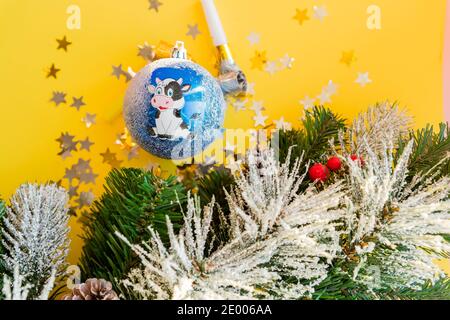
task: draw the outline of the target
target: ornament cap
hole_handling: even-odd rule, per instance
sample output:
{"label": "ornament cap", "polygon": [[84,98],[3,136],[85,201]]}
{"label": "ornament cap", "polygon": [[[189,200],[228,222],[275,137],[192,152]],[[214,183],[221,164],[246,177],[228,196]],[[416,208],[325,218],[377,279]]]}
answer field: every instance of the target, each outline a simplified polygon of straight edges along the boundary
{"label": "ornament cap", "polygon": [[172,50],[172,55],[171,53],[172,58],[185,59],[187,59],[187,51],[184,46],[184,42],[182,41],[176,41],[176,43]]}

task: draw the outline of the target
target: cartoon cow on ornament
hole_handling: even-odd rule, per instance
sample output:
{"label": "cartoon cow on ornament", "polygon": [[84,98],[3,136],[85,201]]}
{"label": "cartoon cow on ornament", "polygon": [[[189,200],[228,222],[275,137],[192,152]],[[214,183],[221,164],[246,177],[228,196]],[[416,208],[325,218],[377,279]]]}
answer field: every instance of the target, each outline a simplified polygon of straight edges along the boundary
{"label": "cartoon cow on ornament", "polygon": [[181,78],[177,80],[169,78],[162,80],[156,77],[156,86],[150,85],[148,87],[148,91],[152,94],[151,103],[152,107],[156,109],[156,113],[155,117],[156,121],[156,126],[149,129],[150,135],[165,139],[169,139],[186,138],[191,135],[187,125],[183,120],[181,116],[181,110],[185,105],[184,93],[188,92],[191,88],[191,85],[187,84],[183,84],[183,79]]}

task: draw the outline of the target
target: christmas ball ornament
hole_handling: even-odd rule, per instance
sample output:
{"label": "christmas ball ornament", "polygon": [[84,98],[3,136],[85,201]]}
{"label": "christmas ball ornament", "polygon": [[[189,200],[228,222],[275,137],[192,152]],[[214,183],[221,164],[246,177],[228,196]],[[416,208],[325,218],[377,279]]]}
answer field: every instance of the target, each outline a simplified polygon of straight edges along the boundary
{"label": "christmas ball ornament", "polygon": [[335,172],[340,170],[342,166],[341,160],[336,156],[334,156],[329,158],[326,165],[331,171]]}
{"label": "christmas ball ornament", "polygon": [[187,59],[187,55],[183,42],[177,42],[172,52],[172,58],[161,59],[148,64],[133,77],[127,90],[124,101],[124,116],[127,127],[134,140],[145,150],[159,157],[169,159],[182,159],[194,156],[202,151],[216,139],[222,135],[224,116],[226,105],[223,93],[217,81],[207,70]]}
{"label": "christmas ball ornament", "polygon": [[313,181],[319,181],[324,182],[328,179],[329,175],[329,171],[327,167],[325,165],[318,163],[316,164],[314,164],[308,171],[310,179]]}

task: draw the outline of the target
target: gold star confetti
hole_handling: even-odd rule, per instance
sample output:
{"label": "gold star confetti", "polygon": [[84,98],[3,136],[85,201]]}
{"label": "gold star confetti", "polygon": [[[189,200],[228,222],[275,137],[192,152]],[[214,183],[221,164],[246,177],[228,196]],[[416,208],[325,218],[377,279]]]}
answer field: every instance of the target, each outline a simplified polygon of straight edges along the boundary
{"label": "gold star confetti", "polygon": [[66,93],[59,91],[54,91],[51,100],[50,98],[50,102],[54,102],[56,106],[57,106],[62,103],[66,103],[66,98],[65,100],[66,94]]}
{"label": "gold star confetti", "polygon": [[78,190],[78,186],[70,186],[68,192],[69,197],[72,198],[73,198],[79,195]]}
{"label": "gold star confetti", "polygon": [[83,96],[82,96],[79,98],[74,97],[72,98],[73,100],[73,104],[72,102],[71,107],[75,107],[77,110],[78,112],[82,106],[86,105],[83,101]]}
{"label": "gold star confetti", "polygon": [[347,51],[342,53],[342,56],[340,62],[350,67],[352,63],[353,63],[357,60],[356,59],[355,55],[354,50],[350,50],[352,51]]}
{"label": "gold star confetti", "polygon": [[68,179],[70,185],[75,178],[81,183],[85,183],[86,184],[90,183],[95,184],[95,179],[99,176],[94,173],[90,164],[90,160],[85,160],[80,158],[77,163],[71,166],[71,168],[66,168],[66,170],[64,178]]}
{"label": "gold star confetti", "polygon": [[107,164],[111,165],[112,168],[119,168],[122,162],[121,160],[118,160],[116,154],[111,152],[109,148],[107,148],[107,150],[103,153],[99,154],[101,155],[103,159],[103,163],[107,163]]}
{"label": "gold star confetti", "polygon": [[302,10],[298,9],[296,9],[296,14],[293,18],[298,21],[300,25],[303,25],[304,22],[310,19],[308,15],[308,10],[306,9]]}
{"label": "gold star confetti", "polygon": [[67,52],[67,47],[72,44],[71,42],[67,41],[66,36],[64,36],[63,39],[56,39],[57,43],[58,41],[58,45],[57,50],[62,49]]}
{"label": "gold star confetti", "polygon": [[152,9],[156,11],[157,12],[159,12],[159,7],[164,3],[162,3],[157,0],[149,0],[149,6],[150,4],[149,10],[153,10]]}
{"label": "gold star confetti", "polygon": [[56,68],[54,63],[53,63],[50,68],[48,72],[47,71],[47,76],[46,76],[47,78],[54,77],[52,78],[57,79],[57,73],[61,70],[57,68]]}
{"label": "gold star confetti", "polygon": [[59,142],[61,150],[57,155],[61,155],[63,159],[67,159],[66,158],[71,156],[70,152],[73,151],[77,151],[77,143],[78,142],[74,141],[75,136],[70,135],[67,131],[66,133],[61,133],[60,137],[55,140]]}
{"label": "gold star confetti", "polygon": [[152,62],[155,58],[156,54],[155,51],[155,47],[154,45],[150,45],[146,42],[142,45],[138,45],[138,56],[140,56],[146,60],[148,62]]}
{"label": "gold star confetti", "polygon": [[84,140],[79,141],[80,145],[80,150],[83,150],[90,151],[90,148],[94,143],[89,140],[89,137],[85,137],[87,138]]}
{"label": "gold star confetti", "polygon": [[190,36],[195,40],[198,35],[201,34],[201,33],[198,28],[198,24],[194,24],[196,25],[188,25],[188,32],[185,34],[188,36]]}
{"label": "gold star confetti", "polygon": [[112,65],[113,71],[111,75],[117,77],[115,78],[120,79],[120,76],[124,74],[124,72],[122,68],[122,64],[121,64],[117,66]]}
{"label": "gold star confetti", "polygon": [[133,141],[131,136],[127,128],[124,128],[124,132],[117,135],[117,137],[115,143],[121,147],[121,149],[126,151],[127,152],[128,160],[130,160],[137,157],[139,148],[137,144]]}
{"label": "gold star confetti", "polygon": [[81,192],[78,201],[78,208],[80,209],[86,206],[87,207],[89,207],[93,202],[95,198],[95,197],[92,191],[87,191],[89,192]]}
{"label": "gold star confetti", "polygon": [[253,69],[257,69],[262,71],[267,62],[266,51],[255,51],[255,55],[254,56],[251,60],[251,68]]}
{"label": "gold star confetti", "polygon": [[81,119],[85,124],[87,128],[89,128],[93,125],[96,124],[96,114],[94,114],[86,113],[85,117]]}

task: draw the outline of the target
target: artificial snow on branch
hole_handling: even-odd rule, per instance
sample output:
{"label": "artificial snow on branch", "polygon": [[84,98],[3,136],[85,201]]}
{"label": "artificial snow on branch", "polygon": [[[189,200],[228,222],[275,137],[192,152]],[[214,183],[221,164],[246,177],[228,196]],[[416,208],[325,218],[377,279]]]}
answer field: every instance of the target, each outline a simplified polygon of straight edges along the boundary
{"label": "artificial snow on branch", "polygon": [[346,251],[358,256],[359,264],[354,270],[353,278],[365,282],[370,287],[370,283],[377,284],[371,289],[386,290],[394,290],[405,289],[420,290],[428,283],[434,284],[446,275],[432,260],[448,256],[450,252],[450,243],[442,236],[450,234],[450,178],[444,177],[437,181],[415,177],[412,182],[407,182],[408,161],[412,151],[413,141],[409,141],[394,166],[393,143],[392,139],[385,142],[384,150],[377,153],[366,142],[364,152],[366,156],[364,165],[347,157],[342,157],[349,169],[348,181],[349,195],[347,206],[349,213],[347,221],[348,245]]}
{"label": "artificial snow on branch", "polygon": [[65,190],[53,184],[45,185],[23,184],[11,198],[11,205],[6,208],[6,213],[3,221],[2,240],[4,248],[4,253],[1,257],[8,272],[12,274],[18,266],[20,274],[31,284],[28,295],[32,298],[37,297],[52,277],[60,277],[65,273],[66,258],[68,253],[70,241],[68,237],[69,230],[68,223],[69,218],[67,205],[68,196]]}
{"label": "artificial snow on branch", "polygon": [[[33,287],[33,284],[27,283],[26,277],[20,274],[20,268],[18,264],[14,268],[13,277],[12,281],[7,275],[4,275],[3,282],[3,286],[2,291],[4,295],[4,300],[28,300],[30,291]],[[56,270],[53,269],[49,278],[48,278],[41,291],[37,296],[35,300],[47,300],[54,285],[55,279]]]}
{"label": "artificial snow on branch", "polygon": [[388,102],[384,102],[368,108],[368,110],[359,114],[347,131],[350,150],[351,154],[363,154],[367,145],[374,153],[378,154],[383,152],[386,141],[395,141],[409,132],[412,120],[403,110],[399,109],[398,104],[392,104]]}
{"label": "artificial snow on branch", "polygon": [[212,253],[208,245],[214,208],[214,201],[202,210],[196,198],[189,198],[184,226],[178,235],[174,234],[171,222],[167,219],[171,247],[166,248],[157,233],[150,229],[152,236],[150,243],[132,244],[122,235],[118,234],[141,258],[142,266],[131,271],[123,283],[146,299],[253,299],[257,298],[292,299],[307,296],[314,290],[314,286],[326,277],[329,265],[340,252],[339,233],[335,228],[346,211],[337,208],[343,195],[340,184],[329,187],[326,191],[318,193],[311,188],[304,193],[296,193],[305,175],[299,176],[301,159],[296,160],[292,170],[289,169],[289,159],[281,166],[275,159],[273,149],[248,155],[248,171],[241,171],[236,174],[237,187],[227,195],[230,211],[228,218],[230,234],[229,240]]}

